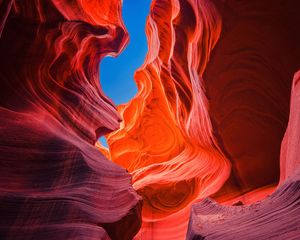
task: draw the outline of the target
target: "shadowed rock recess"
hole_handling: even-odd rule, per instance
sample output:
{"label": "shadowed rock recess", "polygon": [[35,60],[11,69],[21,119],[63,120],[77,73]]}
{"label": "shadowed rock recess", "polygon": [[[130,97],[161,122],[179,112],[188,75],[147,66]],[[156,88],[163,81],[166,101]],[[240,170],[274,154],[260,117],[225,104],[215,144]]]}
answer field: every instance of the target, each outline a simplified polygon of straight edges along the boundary
{"label": "shadowed rock recess", "polygon": [[[0,220],[0,239],[68,239],[139,240],[226,239],[230,240],[299,239],[300,233],[300,16],[300,0],[153,0],[145,29],[148,40],[148,52],[144,63],[134,74],[139,93],[128,103],[116,107],[102,91],[99,81],[99,62],[105,55],[118,56],[129,40],[121,15],[122,0],[0,0]],[[109,148],[103,146],[96,140],[105,134]]]}
{"label": "shadowed rock recess", "polygon": [[216,133],[218,139],[226,156],[231,160],[232,166],[231,175],[220,191],[212,196],[215,200],[207,199],[192,206],[187,239],[279,239],[299,239],[300,233],[300,183],[299,179],[300,163],[299,157],[300,135],[299,121],[300,97],[299,72],[295,73],[300,67],[300,37],[299,28],[300,18],[298,11],[300,3],[296,1],[223,1],[222,3],[215,1],[222,16],[223,28],[219,41],[204,74],[206,87],[210,105],[210,113]]}
{"label": "shadowed rock recess", "polygon": [[252,240],[259,239],[284,239],[295,240],[299,239],[300,233],[300,153],[299,147],[300,143],[300,127],[299,123],[300,117],[300,70],[295,76],[292,89],[290,116],[289,122],[281,147],[281,157],[280,161],[281,171],[281,181],[274,193],[262,200],[245,206],[227,206],[221,205],[211,199],[207,199],[192,206],[187,238],[192,240],[211,239],[217,240],[246,239]]}

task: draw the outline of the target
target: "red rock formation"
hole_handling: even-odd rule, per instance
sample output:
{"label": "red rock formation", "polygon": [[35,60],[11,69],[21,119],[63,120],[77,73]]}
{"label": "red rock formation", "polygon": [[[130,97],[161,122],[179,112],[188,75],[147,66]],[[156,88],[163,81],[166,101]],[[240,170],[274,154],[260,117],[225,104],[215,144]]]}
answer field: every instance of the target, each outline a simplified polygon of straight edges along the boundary
{"label": "red rock formation", "polygon": [[243,193],[268,185],[276,185],[279,180],[279,159],[280,145],[287,125],[289,109],[290,90],[294,73],[300,68],[300,49],[299,45],[300,39],[299,27],[300,17],[296,9],[300,9],[300,2],[291,0],[287,1],[273,1],[267,0],[241,1],[227,0],[225,1],[215,1],[217,7],[222,18],[223,25],[220,37],[204,73],[205,85],[210,106],[210,115],[220,146],[232,164],[231,176],[220,192],[213,196],[219,201],[224,201]]}
{"label": "red rock formation", "polygon": [[137,95],[129,104],[118,107],[123,119],[120,129],[108,135],[108,142],[112,161],[126,168],[133,175],[133,186],[143,198],[143,226],[137,239],[184,239],[188,221],[190,204],[197,199],[201,199],[215,193],[222,185],[229,175],[230,167],[229,163],[220,150],[215,140],[208,112],[208,105],[204,90],[202,75],[209,58],[210,53],[218,40],[221,28],[221,19],[213,4],[209,0],[201,1],[195,0],[185,1],[154,0],[151,6],[151,13],[147,21],[146,30],[148,38],[149,51],[145,63],[136,73],[135,77],[139,90]]}
{"label": "red rock formation", "polygon": [[[300,35],[296,33],[298,14],[296,10],[299,3],[293,2],[285,3],[279,1],[199,1],[167,1],[153,1],[146,29],[149,45],[149,52],[145,63],[136,74],[136,81],[140,92],[129,104],[120,106],[119,110],[124,120],[120,130],[108,135],[111,159],[129,170],[133,176],[133,187],[144,197],[143,226],[138,239],[181,239],[184,232],[189,206],[192,202],[215,193],[228,175],[228,162],[223,154],[232,162],[233,170],[226,184],[213,197],[219,201],[227,204],[242,200],[246,203],[251,203],[264,198],[273,191],[279,177],[279,149],[288,118],[288,107],[292,75],[299,66],[300,51],[298,45]],[[220,39],[221,20],[223,24]],[[212,51],[212,59],[208,60]],[[217,139],[213,136],[215,131]]]}
{"label": "red rock formation", "polygon": [[[141,226],[141,199],[131,187],[131,177],[124,169],[109,161],[105,157],[127,169],[132,174],[133,186],[144,200],[142,229],[134,239],[184,239],[192,203],[213,194],[214,200],[235,206],[222,206],[212,200],[206,200],[193,206],[187,239],[282,239],[296,239],[299,234],[299,169],[299,125],[299,72],[294,79],[290,120],[282,145],[280,186],[271,194],[279,178],[279,149],[288,118],[288,108],[292,75],[299,68],[300,48],[298,1],[264,0],[243,1],[231,0],[218,1],[208,0],[153,0],[146,28],[149,50],[145,63],[135,74],[139,92],[130,103],[119,107],[120,116],[114,106],[100,89],[98,68],[100,59],[107,55],[118,55],[128,40],[120,14],[121,0],[91,0],[87,1],[51,0],[0,0],[0,76],[1,80],[0,111],[0,215],[0,239],[132,239]],[[108,133],[110,151],[95,143],[98,137]],[[268,193],[272,196],[252,205],[241,206],[264,198]]]}
{"label": "red rock formation", "polygon": [[132,239],[140,227],[141,198],[135,193],[131,186],[131,177],[126,171],[108,160],[93,146],[97,138],[103,134],[118,128],[120,118],[114,106],[104,95],[99,85],[99,59],[108,54],[117,55],[128,39],[120,15],[121,1],[75,1],[59,0],[47,1],[18,0],[14,1],[0,1],[0,28],[1,33],[0,44],[1,61],[0,68],[1,88],[0,103],[0,216],[0,239]]}
{"label": "red rock formation", "polygon": [[[297,10],[300,6],[298,1],[226,1],[216,2],[223,21],[223,30],[204,74],[205,84],[211,108],[210,115],[222,149],[233,165],[230,178],[218,193],[212,197],[220,203],[208,199],[196,204],[192,208],[187,239],[299,239],[299,217],[300,212],[299,203],[299,154],[298,150],[299,140],[299,71],[296,75],[292,86],[292,76],[300,66],[300,35],[298,30],[300,18]],[[289,125],[283,138],[287,122],[290,96],[291,100]],[[280,169],[280,183],[274,194],[272,192],[279,179]],[[230,204],[236,206],[223,206]]]}
{"label": "red rock formation", "polygon": [[212,239],[216,240],[220,239],[224,240],[228,239],[285,239],[294,240],[299,239],[300,231],[300,169],[300,151],[298,146],[300,145],[300,133],[299,124],[300,114],[299,110],[300,106],[300,70],[295,76],[292,89],[290,116],[289,123],[282,143],[281,154],[281,183],[275,192],[264,200],[245,206],[222,206],[211,200],[207,199],[193,206],[191,214],[187,239]]}

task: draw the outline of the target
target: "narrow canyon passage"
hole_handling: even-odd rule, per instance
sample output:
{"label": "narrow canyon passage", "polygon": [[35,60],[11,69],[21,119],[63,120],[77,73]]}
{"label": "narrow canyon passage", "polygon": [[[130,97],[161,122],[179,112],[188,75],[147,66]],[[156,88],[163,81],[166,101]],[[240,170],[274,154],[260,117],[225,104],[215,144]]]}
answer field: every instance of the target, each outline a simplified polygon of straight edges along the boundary
{"label": "narrow canyon passage", "polygon": [[[137,87],[133,77],[134,77],[134,72],[143,64],[148,49],[145,31],[146,19],[149,14],[151,0],[135,1],[137,0],[124,0],[122,6],[122,18],[129,36],[129,42],[119,56],[113,58],[109,56],[105,57],[101,62],[100,69],[100,84],[105,94],[117,105],[124,104],[130,101],[134,97],[137,92]],[[108,147],[104,136],[99,139],[99,140],[103,146]]]}
{"label": "narrow canyon passage", "polygon": [[186,234],[189,215],[191,204],[216,192],[223,184],[230,174],[230,163],[220,149],[215,139],[208,111],[208,104],[204,91],[202,75],[209,58],[210,52],[217,42],[221,31],[221,19],[214,5],[208,0],[204,4],[199,2],[171,1],[152,1],[150,14],[147,20],[146,29],[149,50],[144,63],[141,68],[136,71],[135,78],[138,88],[138,93],[131,101],[118,107],[122,120],[119,129],[107,135],[109,150],[99,147],[104,154],[115,163],[127,169],[132,176],[134,189],[143,197],[142,227],[135,239],[183,239]]}
{"label": "narrow canyon passage", "polygon": [[[142,229],[135,239],[181,239],[185,237],[191,204],[209,196],[226,205],[237,204],[250,204],[265,198],[274,191],[279,180],[279,164],[280,146],[287,123],[289,109],[288,105],[292,75],[298,69],[295,65],[297,53],[284,74],[276,76],[265,71],[265,67],[261,64],[260,55],[267,59],[270,65],[276,64],[271,61],[273,52],[282,44],[281,40],[274,41],[266,48],[258,44],[262,40],[268,41],[281,30],[266,19],[259,20],[251,19],[244,20],[243,14],[252,9],[253,16],[259,16],[265,3],[248,5],[249,10],[242,5],[219,4],[213,5],[212,1],[191,2],[177,1],[152,1],[151,10],[146,29],[149,51],[143,67],[136,72],[135,79],[139,88],[138,94],[128,103],[118,108],[124,121],[120,129],[108,135],[109,152],[102,150],[110,159],[128,170],[133,175],[133,186],[144,199]],[[239,11],[241,21],[235,21],[231,11]],[[280,104],[273,108],[275,95],[280,98]],[[267,15],[280,10],[275,7]],[[270,88],[274,95],[267,97]],[[290,54],[287,50],[280,54],[285,55]],[[286,25],[291,21],[286,17]],[[259,49],[251,52],[252,47]],[[253,52],[257,61],[253,61]],[[260,27],[262,33],[258,34]],[[280,85],[282,92],[278,91]]]}
{"label": "narrow canyon passage", "polygon": [[100,66],[100,80],[101,86],[106,95],[111,98],[116,105],[124,104],[130,101],[134,97],[137,92],[137,88],[134,79],[134,72],[143,64],[148,49],[145,31],[146,19],[149,14],[150,8],[151,0],[135,1],[137,0],[123,0],[122,7],[122,17],[127,32],[129,36],[129,41],[125,48],[118,56],[113,58],[108,56],[102,59]]}
{"label": "narrow canyon passage", "polygon": [[248,240],[281,239],[298,240],[300,233],[300,98],[300,49],[299,14],[300,4],[297,0],[115,0],[0,0],[0,239],[87,240],[199,240]]}

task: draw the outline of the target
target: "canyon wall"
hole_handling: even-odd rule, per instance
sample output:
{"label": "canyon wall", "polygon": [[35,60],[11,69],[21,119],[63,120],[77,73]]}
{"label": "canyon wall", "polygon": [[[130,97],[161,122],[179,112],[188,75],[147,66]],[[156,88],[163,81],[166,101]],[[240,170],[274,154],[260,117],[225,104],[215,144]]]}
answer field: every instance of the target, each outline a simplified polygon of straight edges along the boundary
{"label": "canyon wall", "polygon": [[297,10],[300,6],[299,2],[294,0],[284,1],[271,1],[267,0],[261,1],[240,1],[229,0],[225,1],[214,1],[222,18],[223,25],[221,35],[204,73],[205,87],[209,101],[210,115],[216,135],[224,153],[231,162],[232,166],[231,176],[220,192],[216,194],[215,198],[224,201],[238,195],[260,187],[276,185],[279,180],[279,166],[280,146],[288,121],[291,90],[293,76],[300,67],[300,34],[298,30],[300,19]]}
{"label": "canyon wall", "polygon": [[141,212],[142,200],[132,188],[130,175],[123,169],[105,158],[94,145],[98,137],[119,127],[120,117],[114,105],[103,93],[99,84],[99,60],[107,55],[117,55],[128,41],[128,36],[121,19],[121,1],[61,1],[18,0],[14,1],[0,1],[1,25],[0,51],[1,55],[0,76],[1,80],[0,111],[0,216],[0,239],[132,239],[141,226]]}
{"label": "canyon wall", "polygon": [[286,239],[294,240],[299,239],[300,231],[300,222],[299,218],[300,210],[300,152],[299,148],[300,140],[300,134],[299,123],[300,115],[299,111],[300,103],[300,71],[295,74],[292,88],[290,116],[288,126],[283,139],[281,147],[281,156],[280,160],[281,172],[280,177],[281,181],[275,192],[268,196],[264,199],[245,206],[227,206],[221,205],[211,199],[206,199],[199,203],[193,204],[187,235],[187,239],[211,239],[216,240],[220,239],[224,240],[239,239],[279,239],[277,240]]}
{"label": "canyon wall", "polygon": [[300,35],[298,30],[300,18],[297,10],[300,6],[298,1],[215,1],[218,9],[222,16],[223,26],[222,32],[204,74],[205,84],[210,105],[210,114],[218,141],[225,155],[230,159],[232,168],[230,177],[219,192],[208,198],[192,206],[187,239],[299,239],[299,223],[298,217],[300,213],[299,204],[299,119],[299,74],[298,70],[300,66]]}
{"label": "canyon wall", "polygon": [[221,18],[214,5],[211,1],[202,1],[154,0],[151,5],[151,10],[146,25],[146,31],[149,49],[144,65],[135,73],[135,78],[138,88],[138,94],[127,104],[119,106],[119,111],[123,119],[119,129],[108,135],[109,154],[112,161],[124,167],[133,175],[133,187],[144,199],[142,212],[143,222],[142,228],[136,239],[184,239],[187,227],[190,205],[195,201],[208,196],[218,191],[230,174],[230,162],[224,155],[215,139],[208,109],[209,105],[205,93],[204,81],[202,77],[211,52],[219,38],[222,26]]}
{"label": "canyon wall", "polygon": [[[153,0],[146,25],[149,50],[144,63],[134,76],[139,92],[129,103],[116,107],[102,91],[99,81],[99,63],[104,56],[116,56],[124,49],[129,39],[121,15],[122,0],[92,0],[88,1],[70,0],[0,0],[0,51],[1,55],[0,82],[0,215],[0,239],[127,239],[145,240],[204,239],[296,239],[299,234],[299,148],[299,75],[300,63],[299,0],[222,0]],[[103,146],[96,140],[105,134],[109,148]]]}

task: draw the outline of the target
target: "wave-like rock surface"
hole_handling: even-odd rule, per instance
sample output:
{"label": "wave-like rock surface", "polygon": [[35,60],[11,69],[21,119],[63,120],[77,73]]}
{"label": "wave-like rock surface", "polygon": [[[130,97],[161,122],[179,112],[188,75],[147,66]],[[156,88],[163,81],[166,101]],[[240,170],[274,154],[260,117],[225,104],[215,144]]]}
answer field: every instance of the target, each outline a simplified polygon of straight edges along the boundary
{"label": "wave-like rock surface", "polygon": [[112,161],[126,168],[133,175],[133,186],[143,198],[143,226],[137,239],[184,239],[187,227],[190,204],[197,199],[201,199],[215,193],[223,184],[229,175],[230,169],[230,164],[218,146],[213,135],[213,131],[208,111],[208,104],[205,93],[202,76],[211,52],[219,37],[221,29],[221,19],[213,3],[208,0],[199,1],[195,0],[153,0],[151,7],[151,13],[147,20],[146,29],[148,40],[149,51],[144,64],[136,73],[135,77],[138,88],[138,95],[126,105],[119,106],[119,110],[124,120],[121,125],[120,129],[108,135],[109,152]]}
{"label": "wave-like rock surface", "polygon": [[[194,0],[178,1],[153,1],[146,28],[148,38],[149,52],[145,63],[136,73],[135,79],[139,88],[138,94],[129,104],[120,106],[119,110],[124,120],[120,129],[108,136],[110,150],[109,154],[112,160],[128,169],[133,176],[133,187],[144,197],[143,225],[139,235],[140,239],[182,239],[186,226],[188,213],[192,202],[213,194],[214,199],[228,204],[238,197],[248,204],[264,198],[273,191],[279,179],[279,156],[280,144],[287,124],[291,82],[294,72],[299,68],[300,50],[298,46],[300,35],[297,30],[299,17],[296,9],[300,2],[292,1],[198,1]],[[233,167],[228,181],[230,162]],[[218,191],[225,180],[226,184]]]}
{"label": "wave-like rock surface", "polygon": [[[187,239],[296,239],[299,234],[299,156],[300,72],[295,75],[292,91],[290,119],[281,147],[280,184],[274,193],[260,202],[256,202],[272,192],[279,179],[279,148],[288,119],[290,90],[292,76],[299,67],[300,51],[298,0],[261,0],[246,1],[228,0],[153,0],[146,27],[149,51],[145,62],[135,75],[139,93],[133,100],[117,109],[103,93],[99,83],[99,61],[106,55],[116,56],[129,40],[121,16],[121,0],[48,0],[0,0],[0,85],[0,239],[131,239],[139,232],[135,239],[148,240],[185,239],[192,204],[211,195],[219,202],[230,203],[236,199],[255,204],[244,206],[222,206],[213,200],[208,199],[193,206]],[[109,150],[95,142],[102,134],[107,134]],[[134,189],[143,197],[144,205],[141,211],[141,199]],[[241,201],[233,205],[244,205]]]}
{"label": "wave-like rock surface", "polygon": [[1,34],[0,43],[1,62],[0,69],[0,152],[0,239],[132,239],[141,226],[141,199],[132,188],[130,175],[123,169],[105,158],[94,145],[98,137],[119,127],[120,117],[114,106],[104,95],[99,85],[99,60],[107,54],[116,55],[124,46],[128,38],[120,16],[121,2],[117,0],[77,1],[64,1],[17,0],[13,1],[0,1],[0,30]]}
{"label": "wave-like rock surface", "polygon": [[279,180],[279,167],[280,145],[288,122],[290,98],[293,75],[300,67],[300,33],[297,29],[299,28],[300,16],[297,9],[300,9],[300,2],[295,0],[281,1],[260,0],[246,1],[224,0],[226,1],[214,1],[222,18],[222,31],[218,42],[212,53],[204,73],[205,87],[210,107],[210,115],[217,138],[223,151],[231,162],[232,166],[231,176],[220,192],[213,196],[219,201],[225,201],[240,194],[270,185],[276,186]]}
{"label": "wave-like rock surface", "polygon": [[192,208],[187,239],[211,239],[216,240],[220,239],[224,240],[239,239],[279,239],[277,240],[285,239],[294,240],[299,239],[300,233],[300,152],[299,146],[300,144],[300,126],[299,122],[300,116],[300,70],[295,76],[292,87],[290,117],[288,126],[281,147],[281,183],[275,192],[265,199],[252,205],[242,206],[222,206],[212,200],[208,199],[194,205]]}
{"label": "wave-like rock surface", "polygon": [[[217,137],[223,151],[230,160],[232,164],[231,176],[219,192],[212,197],[219,202],[208,199],[193,205],[186,239],[298,239],[300,234],[299,209],[300,192],[299,185],[299,129],[299,71],[295,76],[292,84],[293,75],[300,68],[300,34],[296,30],[299,26],[300,17],[297,10],[300,6],[298,1],[228,1],[221,2],[215,1],[222,18],[223,24],[222,32],[204,74],[205,84],[210,105],[210,114]],[[286,130],[289,108],[290,112],[289,124]],[[280,185],[275,187],[279,180],[280,170]],[[226,206],[231,203],[235,206]]]}

